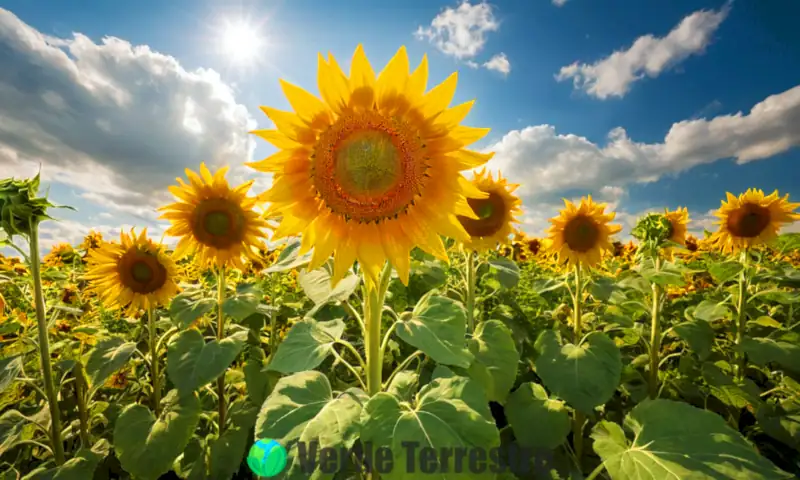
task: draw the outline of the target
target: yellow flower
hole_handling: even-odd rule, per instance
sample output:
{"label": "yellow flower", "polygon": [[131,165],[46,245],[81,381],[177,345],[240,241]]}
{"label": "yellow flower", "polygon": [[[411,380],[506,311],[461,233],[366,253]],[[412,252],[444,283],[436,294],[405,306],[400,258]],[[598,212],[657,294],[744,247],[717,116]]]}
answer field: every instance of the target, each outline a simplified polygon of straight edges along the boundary
{"label": "yellow flower", "polygon": [[723,201],[716,215],[720,220],[716,223],[720,226],[712,237],[713,243],[725,253],[730,253],[765,243],[777,237],[779,230],[783,224],[787,224],[800,219],[800,215],[792,213],[800,204],[788,202],[788,195],[779,198],[777,189],[770,196],[765,196],[762,190],[749,189],[738,197],[727,192],[727,201]]}
{"label": "yellow flower", "polygon": [[462,242],[465,248],[480,252],[495,248],[499,244],[507,244],[510,236],[515,230],[512,224],[518,222],[514,217],[521,212],[521,200],[513,194],[518,185],[510,184],[498,174],[497,181],[484,169],[475,174],[472,184],[479,190],[488,194],[488,198],[479,199],[469,198],[468,203],[478,218],[469,218],[458,215],[458,220],[470,236],[467,241]]}
{"label": "yellow flower", "polygon": [[205,267],[215,266],[220,267],[232,265],[241,270],[245,267],[241,257],[257,258],[254,249],[262,248],[265,235],[262,229],[267,227],[267,223],[255,209],[257,199],[246,196],[253,181],[247,182],[236,187],[230,187],[225,177],[228,167],[223,167],[212,175],[204,163],[200,165],[200,175],[188,169],[186,173],[190,183],[186,184],[181,178],[177,179],[179,186],[170,186],[169,191],[180,201],[160,208],[163,213],[160,218],[169,220],[173,225],[164,233],[169,236],[181,237],[175,250],[177,260],[193,253],[200,266]]}
{"label": "yellow flower", "polygon": [[686,245],[686,240],[687,226],[690,220],[688,213],[688,209],[684,207],[685,208],[679,208],[672,212],[665,211],[664,217],[670,222],[670,235],[668,240],[682,245]]}
{"label": "yellow flower", "polygon": [[83,242],[80,244],[79,249],[87,252],[91,250],[99,247],[103,242],[103,237],[101,233],[91,230],[84,238]]}
{"label": "yellow flower", "polygon": [[621,231],[621,226],[607,224],[615,218],[615,212],[603,213],[607,204],[597,204],[589,197],[581,199],[580,205],[576,207],[573,203],[565,199],[565,208],[561,210],[558,216],[549,220],[553,225],[548,229],[551,251],[558,254],[559,262],[566,262],[570,265],[581,265],[590,267],[600,263],[604,251],[613,252],[614,248],[609,239],[610,236]]}
{"label": "yellow flower", "polygon": [[132,228],[130,235],[121,231],[119,243],[111,242],[104,243],[97,249],[91,251],[87,259],[87,272],[85,277],[90,283],[90,291],[98,296],[106,307],[113,309],[127,308],[127,313],[131,315],[140,309],[148,309],[167,304],[178,291],[175,281],[177,267],[173,259],[167,254],[162,246],[147,238],[145,229],[137,236]]}
{"label": "yellow flower", "polygon": [[314,249],[309,268],[319,268],[333,253],[335,261],[333,284],[342,279],[357,258],[369,280],[375,281],[387,258],[405,284],[408,280],[411,249],[418,247],[446,262],[447,254],[440,234],[462,242],[470,238],[456,216],[476,218],[465,197],[487,198],[459,173],[485,164],[493,155],[469,151],[464,148],[484,137],[490,130],[459,125],[472,107],[473,101],[448,108],[456,89],[457,77],[455,73],[426,93],[428,70],[427,57],[411,74],[406,49],[402,46],[380,74],[376,76],[360,44],[353,57],[348,78],[333,57],[319,57],[318,83],[322,100],[298,87],[283,81],[281,86],[295,112],[285,112],[266,107],[261,107],[277,128],[252,132],[278,147],[278,152],[264,160],[251,164],[254,169],[273,174],[273,185],[261,198],[272,203],[269,214],[282,217],[274,238],[302,235],[301,253]]}
{"label": "yellow flower", "polygon": [[73,247],[67,243],[60,243],[53,246],[51,250],[43,259],[43,264],[49,266],[58,266],[63,265],[63,262],[71,259],[75,254]]}

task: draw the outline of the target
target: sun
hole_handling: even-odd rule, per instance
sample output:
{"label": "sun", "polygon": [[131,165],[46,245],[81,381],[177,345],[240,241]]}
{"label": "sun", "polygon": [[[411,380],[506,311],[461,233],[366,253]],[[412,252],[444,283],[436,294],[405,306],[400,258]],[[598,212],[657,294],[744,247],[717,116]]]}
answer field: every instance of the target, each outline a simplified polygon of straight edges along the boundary
{"label": "sun", "polygon": [[246,21],[226,21],[221,29],[219,42],[220,52],[223,55],[232,63],[240,65],[252,64],[256,62],[261,51],[265,44],[265,40],[256,26]]}

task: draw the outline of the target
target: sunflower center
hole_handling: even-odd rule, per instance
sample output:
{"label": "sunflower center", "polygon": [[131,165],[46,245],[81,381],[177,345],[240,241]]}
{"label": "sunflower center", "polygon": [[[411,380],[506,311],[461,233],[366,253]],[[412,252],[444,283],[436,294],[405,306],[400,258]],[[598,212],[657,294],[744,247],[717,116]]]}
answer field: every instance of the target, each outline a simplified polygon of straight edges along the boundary
{"label": "sunflower center", "polygon": [[597,223],[587,216],[579,215],[568,222],[564,228],[564,242],[568,245],[571,250],[578,252],[585,252],[590,250],[595,247],[597,242],[600,237],[600,232]]}
{"label": "sunflower center", "polygon": [[770,223],[771,217],[769,209],[755,204],[748,203],[743,205],[729,214],[727,222],[728,230],[734,235],[739,237],[750,238],[758,237],[767,227]]}
{"label": "sunflower center", "polygon": [[142,261],[136,261],[131,268],[131,274],[134,280],[141,283],[145,283],[151,280],[154,274],[150,266],[146,263]]}
{"label": "sunflower center", "polygon": [[135,293],[145,295],[153,293],[157,291],[167,283],[168,277],[168,273],[166,268],[159,260],[157,255],[151,252],[139,250],[138,248],[132,248],[122,255],[117,265],[121,284]]}
{"label": "sunflower center", "polygon": [[424,149],[414,131],[399,118],[386,117],[374,111],[344,114],[329,128],[321,134],[313,154],[312,180],[318,196],[331,211],[349,220],[364,223],[389,219],[405,211],[424,187],[427,164]]}
{"label": "sunflower center", "polygon": [[205,216],[204,223],[206,231],[215,236],[223,236],[228,234],[231,229],[232,225],[231,219],[226,212],[210,212]]}
{"label": "sunflower center", "polygon": [[245,225],[244,213],[241,208],[235,201],[224,198],[212,198],[201,201],[195,208],[192,223],[192,232],[196,240],[202,245],[220,249],[225,249],[244,241]]}
{"label": "sunflower center", "polygon": [[504,226],[506,219],[505,211],[506,207],[503,197],[495,192],[489,192],[489,197],[484,199],[476,199],[468,198],[467,201],[472,209],[479,218],[475,219],[459,216],[457,217],[460,223],[471,237],[489,237],[500,231]]}
{"label": "sunflower center", "polygon": [[344,188],[353,193],[380,195],[390,190],[393,185],[397,183],[402,167],[397,150],[393,145],[391,137],[384,132],[376,131],[363,131],[354,133],[342,142],[337,152],[335,172],[336,178]]}

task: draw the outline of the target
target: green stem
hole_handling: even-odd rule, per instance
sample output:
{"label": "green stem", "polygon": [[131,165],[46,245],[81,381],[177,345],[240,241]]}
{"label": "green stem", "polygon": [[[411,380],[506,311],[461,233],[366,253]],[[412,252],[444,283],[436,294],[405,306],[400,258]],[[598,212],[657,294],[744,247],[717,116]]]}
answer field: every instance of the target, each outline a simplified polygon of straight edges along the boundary
{"label": "green stem", "polygon": [[34,298],[38,329],[38,339],[42,372],[51,418],[51,439],[56,465],[62,465],[65,459],[61,433],[61,418],[56,389],[53,380],[49,343],[40,268],[40,252],[38,234],[38,222],[32,221],[30,225],[30,259],[31,273],[34,290]]}
{"label": "green stem", "polygon": [[156,416],[160,416],[160,410],[161,392],[158,347],[158,341],[156,327],[156,320],[153,307],[149,307],[147,312],[148,316],[148,323],[149,343],[150,357],[149,361],[152,386],[152,404],[153,410]]}
{"label": "green stem", "polygon": [[[661,345],[660,322],[659,313],[661,291],[658,284],[653,282],[652,287],[651,333],[650,342],[649,398],[654,399],[658,397],[659,378],[658,376],[660,359],[659,358]],[[657,254],[655,261],[655,270],[659,272],[661,259]]]}
{"label": "green stem", "polygon": [[600,464],[590,473],[590,475],[585,479],[588,480],[593,480],[599,476],[605,469],[605,465],[604,462]]}
{"label": "green stem", "polygon": [[88,387],[82,364],[78,361],[74,368],[73,372],[76,378],[75,389],[76,402],[78,407],[79,421],[79,432],[82,448],[91,448],[89,433],[87,404],[89,400]]}
{"label": "green stem", "polygon": [[[579,346],[582,338],[582,310],[581,312],[583,289],[582,291],[583,283],[581,264],[575,265],[575,294],[573,298],[573,324],[574,342],[576,346]],[[573,427],[573,445],[577,462],[580,466],[583,452],[583,427],[585,420],[584,413],[574,410]]]}
{"label": "green stem", "polygon": [[381,321],[385,296],[391,276],[391,265],[387,262],[384,267],[378,285],[369,284],[367,288],[367,299],[364,314],[366,334],[365,341],[366,349],[367,382],[368,396],[373,396],[381,391],[382,385],[382,376],[383,354],[381,347],[382,340],[381,331]]}
{"label": "green stem", "polygon": [[[747,293],[747,276],[746,276],[748,265],[748,251],[746,249],[741,253],[740,260],[743,266],[739,280],[739,285],[736,328],[736,346],[740,347],[743,342],[746,322],[745,308],[746,306],[745,298]],[[737,352],[737,367],[736,372],[739,379],[743,379],[745,374],[746,362],[745,354],[738,347]]]}
{"label": "green stem", "polygon": [[[269,348],[269,355],[271,359],[277,350],[278,342],[278,335],[276,329],[277,324],[278,308],[277,308],[273,308],[270,315],[270,325]],[[275,283],[279,281],[278,273],[272,275],[270,282],[270,303],[275,307],[277,303],[275,297]]]}
{"label": "green stem", "polygon": [[[221,342],[224,338],[225,333],[225,329],[223,309],[223,304],[225,299],[226,289],[225,268],[221,265],[218,270],[218,297],[217,340]],[[219,432],[221,433],[225,430],[225,426],[227,413],[227,409],[225,393],[225,374],[223,373],[217,380],[218,410],[218,422]]]}
{"label": "green stem", "polygon": [[474,316],[476,281],[475,263],[474,258],[475,254],[474,251],[470,250],[466,257],[466,276],[467,284],[466,307],[468,331],[470,334],[474,332],[475,322]]}

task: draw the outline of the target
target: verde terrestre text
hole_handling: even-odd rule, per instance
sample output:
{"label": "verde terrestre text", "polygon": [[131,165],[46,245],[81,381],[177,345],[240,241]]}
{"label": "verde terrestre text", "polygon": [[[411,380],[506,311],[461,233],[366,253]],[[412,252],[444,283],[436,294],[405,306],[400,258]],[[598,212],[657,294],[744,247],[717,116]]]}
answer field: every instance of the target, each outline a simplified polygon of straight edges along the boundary
{"label": "verde terrestre text", "polygon": [[320,447],[318,442],[297,442],[296,461],[302,472],[310,474],[316,470],[328,474],[334,474],[349,466],[358,466],[362,472],[384,474],[399,468],[408,473],[436,474],[441,473],[502,473],[509,472],[518,474],[531,473],[541,467],[540,463],[547,460],[540,457],[542,452],[513,444],[506,447],[498,447],[486,448],[474,446],[468,447],[437,447],[423,446],[418,442],[401,442],[401,452],[397,453],[385,446],[376,447],[370,443],[358,444],[353,448]]}

